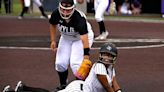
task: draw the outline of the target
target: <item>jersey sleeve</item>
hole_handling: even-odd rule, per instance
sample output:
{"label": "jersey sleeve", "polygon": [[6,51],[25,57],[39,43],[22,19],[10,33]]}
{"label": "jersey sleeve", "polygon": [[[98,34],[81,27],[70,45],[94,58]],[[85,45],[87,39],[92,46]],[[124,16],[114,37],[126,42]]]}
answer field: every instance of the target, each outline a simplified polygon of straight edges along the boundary
{"label": "jersey sleeve", "polygon": [[107,71],[105,66],[103,66],[105,65],[101,63],[97,63],[94,68],[95,73],[101,75],[107,75]]}
{"label": "jersey sleeve", "polygon": [[77,12],[74,12],[78,14],[75,14],[76,16],[75,20],[76,19],[75,21],[77,21],[75,24],[75,30],[77,30],[78,31],[80,35],[87,34],[88,32],[87,26],[87,22],[84,15],[79,12],[75,11]]}
{"label": "jersey sleeve", "polygon": [[57,25],[59,20],[60,16],[58,9],[56,9],[56,11],[55,9],[51,15],[50,20],[49,18],[49,23],[53,25]]}

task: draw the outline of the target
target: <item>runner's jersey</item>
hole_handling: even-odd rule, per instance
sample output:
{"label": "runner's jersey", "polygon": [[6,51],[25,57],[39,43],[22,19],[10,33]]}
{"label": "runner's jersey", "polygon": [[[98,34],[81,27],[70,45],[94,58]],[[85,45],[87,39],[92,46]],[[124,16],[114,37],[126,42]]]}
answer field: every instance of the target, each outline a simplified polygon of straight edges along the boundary
{"label": "runner's jersey", "polygon": [[85,18],[83,14],[77,10],[75,8],[75,10],[71,17],[70,16],[70,21],[68,22],[60,16],[59,9],[57,8],[58,9],[54,10],[49,21],[50,23],[50,24],[59,26],[57,27],[63,37],[66,37],[67,39],[76,40],[80,40],[80,35],[83,35],[88,33],[87,27],[87,23]]}
{"label": "runner's jersey", "polygon": [[84,92],[106,92],[104,88],[101,84],[99,80],[97,78],[97,74],[102,75],[106,75],[108,82],[112,87],[112,82],[113,78],[115,75],[115,69],[111,66],[110,65],[107,69],[104,64],[100,63],[95,63],[92,67],[90,73],[84,82],[83,86],[84,84]]}

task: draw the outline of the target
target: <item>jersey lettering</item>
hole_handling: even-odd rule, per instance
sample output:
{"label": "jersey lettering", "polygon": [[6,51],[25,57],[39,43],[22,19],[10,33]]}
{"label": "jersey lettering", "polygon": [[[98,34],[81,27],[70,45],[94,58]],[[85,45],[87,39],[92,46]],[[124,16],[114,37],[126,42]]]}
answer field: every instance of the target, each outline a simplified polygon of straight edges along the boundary
{"label": "jersey lettering", "polygon": [[65,26],[59,24],[58,26],[58,30],[63,34],[70,35],[74,35],[76,33],[73,27],[69,27]]}

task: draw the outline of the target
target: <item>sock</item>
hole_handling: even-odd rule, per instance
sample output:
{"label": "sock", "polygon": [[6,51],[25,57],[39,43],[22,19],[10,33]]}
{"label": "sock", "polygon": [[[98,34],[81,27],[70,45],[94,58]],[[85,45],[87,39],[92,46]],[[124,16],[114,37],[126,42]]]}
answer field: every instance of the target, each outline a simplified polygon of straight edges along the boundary
{"label": "sock", "polygon": [[105,26],[103,21],[99,21],[101,22],[98,22],[100,31],[100,35],[101,34],[106,31]]}
{"label": "sock", "polygon": [[8,1],[6,1],[4,0],[4,2],[5,6],[4,4],[6,13],[10,12],[8,11],[9,9],[8,5]]}
{"label": "sock", "polygon": [[26,11],[27,13],[28,7],[24,7],[20,15],[21,16],[23,16]]}
{"label": "sock", "polygon": [[39,88],[26,86],[23,86],[23,91],[21,92],[49,92],[47,89]]}
{"label": "sock", "polygon": [[44,17],[48,18],[46,14],[45,15],[44,10],[42,6],[39,7],[39,8],[43,16],[46,16]]}
{"label": "sock", "polygon": [[60,81],[60,85],[66,85],[67,83],[68,71],[67,69],[66,71],[62,72],[58,72],[59,77]]}

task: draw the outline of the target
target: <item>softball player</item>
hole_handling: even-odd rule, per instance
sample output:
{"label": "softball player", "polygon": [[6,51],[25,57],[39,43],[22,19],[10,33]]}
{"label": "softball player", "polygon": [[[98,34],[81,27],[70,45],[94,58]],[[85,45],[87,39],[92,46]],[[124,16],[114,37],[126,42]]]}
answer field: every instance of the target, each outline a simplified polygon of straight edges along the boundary
{"label": "softball player", "polygon": [[[121,90],[118,84],[116,79],[116,75],[115,71],[114,66],[116,62],[117,54],[117,49],[114,44],[110,43],[106,43],[100,48],[99,55],[99,60],[93,64],[93,65],[88,76],[85,81],[80,80],[76,80],[72,82],[64,89],[59,91],[54,91],[57,92],[121,92]],[[3,92],[36,92],[49,92],[48,90],[40,88],[28,87],[30,86],[23,85],[21,81],[19,81],[14,91],[8,86],[5,87]]]}
{"label": "softball player", "polygon": [[132,11],[130,9],[130,4],[129,0],[125,0],[120,8],[120,12],[119,10],[120,14],[126,14],[131,15],[132,13]]}
{"label": "softball player", "polygon": [[[24,0],[24,6],[22,11],[18,18],[18,19],[22,19],[25,12],[27,11],[31,4],[31,0]],[[33,1],[39,8],[39,9],[41,12],[43,16],[43,17],[47,18],[49,17],[45,14],[41,1],[39,0],[33,0]]]}
{"label": "softball player", "polygon": [[[59,5],[59,7],[55,10],[53,12],[49,20],[50,26],[50,34],[51,44],[50,46],[53,51],[56,51],[56,34],[57,30],[61,33],[61,37],[60,37],[56,54],[55,69],[57,70],[60,81],[60,86],[56,88],[55,92],[56,91],[57,91],[65,88],[67,84],[68,70],[69,63],[73,73],[77,79],[80,79],[82,77],[79,75],[81,72],[81,70],[79,74],[78,71],[80,68],[81,64],[85,61],[90,61],[89,58],[89,52],[93,42],[94,35],[90,24],[86,20],[84,13],[81,12],[75,9],[75,6],[73,0],[60,0]],[[83,73],[82,71],[83,75],[85,72]]]}
{"label": "softball player", "polygon": [[121,90],[118,84],[115,75],[116,77],[115,68],[114,70],[114,65],[116,61],[117,55],[117,49],[114,44],[110,43],[107,43],[103,45],[100,50],[99,58],[98,62],[94,63],[92,67],[88,76],[85,81],[80,80],[76,80],[70,83],[64,90],[58,91],[59,92],[121,92]]}
{"label": "softball player", "polygon": [[99,27],[100,35],[95,38],[95,40],[103,40],[107,38],[108,34],[108,32],[105,27],[104,20],[104,13],[109,10],[106,9],[109,9],[110,2],[111,3],[115,2],[113,1],[115,0],[95,0],[94,3],[95,14],[95,18],[97,22],[99,25]]}
{"label": "softball player", "polygon": [[89,59],[89,51],[91,46],[93,42],[93,32],[89,23],[87,22],[83,13],[75,9],[75,5],[73,1],[74,0],[61,0],[59,3],[59,7],[55,10],[53,12],[49,21],[50,23],[50,30],[51,42],[51,46],[52,50],[56,50],[56,31],[58,30],[61,34],[56,55],[55,67],[58,73],[60,81],[60,85],[56,90],[64,89],[67,83],[68,69],[69,63],[74,75],[78,78],[79,78],[76,74],[80,66],[84,59],[90,60]]}

